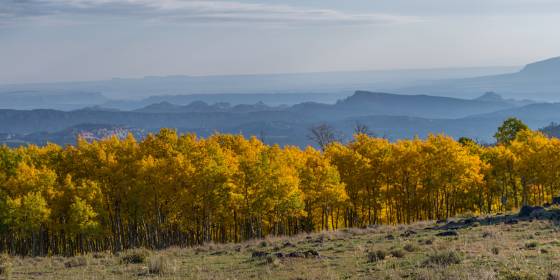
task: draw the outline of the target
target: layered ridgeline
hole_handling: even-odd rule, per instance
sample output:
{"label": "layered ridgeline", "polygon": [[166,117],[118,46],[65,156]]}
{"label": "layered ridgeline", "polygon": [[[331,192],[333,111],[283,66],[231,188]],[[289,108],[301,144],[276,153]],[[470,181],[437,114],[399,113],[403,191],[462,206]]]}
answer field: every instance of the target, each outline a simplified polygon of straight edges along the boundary
{"label": "layered ridgeline", "polygon": [[[180,105],[185,105],[194,101],[203,101],[208,103],[227,102],[237,105],[254,103],[260,100],[270,105],[293,104],[309,101],[331,103],[350,94],[355,89],[379,90],[405,86],[420,80],[463,78],[490,75],[514,71],[519,67],[489,67],[485,68],[468,68],[412,70],[336,72],[221,76],[156,76],[133,79],[116,78],[109,80],[73,82],[60,82],[6,85],[0,84],[0,108],[17,109],[78,109],[87,106],[100,106],[125,110],[137,109],[154,103],[165,102]],[[99,95],[104,98],[91,98],[84,103],[82,98],[83,94]],[[66,96],[64,100],[58,99],[62,95]]]}
{"label": "layered ridgeline", "polygon": [[35,84],[0,85],[0,109],[48,109],[71,110],[94,106],[124,110],[135,110],[155,103],[168,102],[175,105],[186,105],[195,101],[203,101],[207,103],[227,102],[234,105],[243,104],[253,104],[260,101],[272,106],[285,104],[290,105],[306,102],[334,103],[339,99],[347,96],[356,89],[412,94],[424,94],[462,98],[472,98],[488,91],[498,92],[507,98],[526,99],[559,102],[560,81],[557,76],[560,71],[560,58],[553,58],[518,67],[479,68],[348,72],[314,73],[262,75],[220,76],[192,77],[186,76],[148,77],[137,79],[116,79],[100,81],[43,83]]}
{"label": "layered ridgeline", "polygon": [[519,117],[526,121],[530,127],[536,129],[560,120],[560,105],[553,103],[533,103],[502,98],[493,92],[474,99],[464,99],[423,95],[404,95],[359,91],[354,94],[333,104],[307,102],[289,106],[275,106],[258,103],[251,104],[209,103],[197,101],[184,105],[160,102],[132,111],[120,111],[97,107],[71,111],[47,110],[0,110],[0,142],[12,145],[19,145],[29,143],[44,144],[48,141],[60,144],[75,144],[76,134],[66,135],[77,131],[87,133],[96,132],[79,129],[85,127],[106,126],[107,130],[118,127],[132,131],[157,132],[160,128],[171,127],[183,133],[190,132],[206,137],[216,132],[242,134],[247,137],[257,135],[268,144],[295,145],[302,147],[313,144],[307,137],[310,128],[325,123],[333,127],[340,136],[341,142],[350,140],[357,123],[367,125],[374,134],[393,140],[405,138],[426,137],[431,133],[443,133],[458,138],[464,136],[491,143],[494,130],[505,119],[511,116]]}
{"label": "layered ridgeline", "polygon": [[499,92],[510,98],[528,99],[560,102],[560,81],[559,77],[560,69],[560,57],[557,57],[529,64],[519,71],[509,74],[485,76],[474,78],[447,80],[427,82],[422,85],[418,85],[397,90],[394,92],[409,93],[426,93],[438,95],[465,96],[475,96],[484,91],[494,91]]}
{"label": "layered ridgeline", "polygon": [[500,145],[485,148],[465,138],[458,142],[447,136],[431,136],[426,139],[403,140],[392,143],[387,140],[358,134],[347,145],[335,142],[325,145],[324,152],[309,148],[269,146],[254,138],[247,139],[237,135],[217,135],[204,139],[191,135],[177,135],[173,130],[163,130],[138,142],[131,136],[121,140],[116,137],[94,142],[81,141],[75,146],[31,146],[14,149],[0,147],[0,251],[24,255],[71,254],[104,250],[119,250],[135,247],[161,248],[175,245],[186,246],[212,241],[221,242],[239,241],[270,235],[289,235],[297,233],[381,224],[409,223],[420,220],[442,219],[463,213],[488,213],[511,210],[526,204],[543,204],[560,191],[560,141],[529,130],[514,119],[505,124],[497,134]]}

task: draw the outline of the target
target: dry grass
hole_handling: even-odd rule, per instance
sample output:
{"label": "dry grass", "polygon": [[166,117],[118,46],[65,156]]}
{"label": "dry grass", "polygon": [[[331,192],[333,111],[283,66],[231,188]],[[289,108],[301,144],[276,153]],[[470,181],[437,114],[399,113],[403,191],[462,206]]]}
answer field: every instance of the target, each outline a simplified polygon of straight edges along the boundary
{"label": "dry grass", "polygon": [[172,275],[176,270],[176,268],[173,261],[169,256],[160,254],[159,255],[151,256],[148,263],[148,271],[150,274],[162,276],[168,275]]}
{"label": "dry grass", "polygon": [[557,265],[560,261],[560,227],[555,220],[525,220],[514,224],[477,222],[455,229],[458,235],[436,236],[450,229],[433,228],[444,225],[433,222],[418,223],[408,226],[376,226],[364,229],[348,229],[287,237],[270,237],[263,240],[253,240],[238,244],[207,244],[191,248],[172,248],[156,252],[141,249],[131,250],[115,255],[105,252],[70,258],[57,257],[25,258],[0,256],[0,279],[202,279],[421,279],[431,280],[456,279],[485,279],[489,280],[530,279],[560,280],[560,275]]}

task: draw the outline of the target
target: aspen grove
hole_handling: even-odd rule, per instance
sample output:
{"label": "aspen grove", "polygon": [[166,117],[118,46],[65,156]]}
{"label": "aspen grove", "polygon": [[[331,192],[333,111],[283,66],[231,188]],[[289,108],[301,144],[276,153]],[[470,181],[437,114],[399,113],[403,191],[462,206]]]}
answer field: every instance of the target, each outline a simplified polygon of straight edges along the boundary
{"label": "aspen grove", "polygon": [[481,214],[513,210],[525,204],[544,204],[560,192],[560,140],[526,129],[519,132],[513,140],[492,146],[481,146],[472,141],[457,141],[445,135],[432,135],[424,139],[401,140],[394,142],[357,133],[349,143],[330,142],[323,151],[309,147],[305,149],[289,146],[266,145],[256,138],[247,139],[242,136],[218,134],[207,138],[199,138],[192,134],[179,135],[173,130],[163,129],[157,134],[149,135],[139,142],[131,136],[125,139],[112,138],[91,142],[79,140],[76,145],[63,147],[51,144],[41,147],[31,145],[17,148],[0,147],[0,251],[22,255],[70,255],[103,250],[117,251],[137,247],[158,249],[173,246],[188,246],[209,242],[235,242],[272,235],[289,235],[306,232],[383,224],[410,223],[421,220],[442,219],[465,213]]}

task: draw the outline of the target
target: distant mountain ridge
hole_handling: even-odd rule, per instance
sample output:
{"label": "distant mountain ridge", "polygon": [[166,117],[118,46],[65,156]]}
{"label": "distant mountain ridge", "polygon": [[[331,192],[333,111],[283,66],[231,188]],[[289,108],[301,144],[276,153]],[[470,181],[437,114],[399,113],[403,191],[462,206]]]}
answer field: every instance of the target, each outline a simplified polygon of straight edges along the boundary
{"label": "distant mountain ridge", "polygon": [[148,113],[202,113],[221,112],[244,113],[264,111],[282,110],[288,107],[286,106],[282,106],[272,107],[267,105],[262,102],[258,102],[254,104],[240,104],[233,106],[229,103],[225,102],[219,102],[211,105],[202,101],[194,101],[187,105],[175,105],[165,101],[153,104],[133,111],[135,112]]}
{"label": "distant mountain ridge", "polygon": [[421,85],[396,89],[395,92],[400,93],[427,93],[436,95],[451,96],[474,96],[478,95],[482,92],[498,92],[502,95],[508,98],[537,100],[544,101],[560,101],[560,56],[529,64],[519,71],[514,73],[497,75],[483,76],[475,78],[435,81]]}
{"label": "distant mountain ridge", "polygon": [[16,108],[21,109],[48,109],[55,108],[63,110],[70,110],[90,106],[93,104],[103,104],[110,100],[98,92],[93,92],[71,91],[73,92],[59,91],[16,91],[4,92],[0,94],[0,109],[12,109]]}
{"label": "distant mountain ridge", "polygon": [[334,105],[330,105],[311,103],[305,103],[293,106],[291,110],[300,112],[303,114],[323,114],[328,118],[344,118],[369,115],[400,116],[404,116],[428,118],[458,118],[472,115],[492,112],[515,107],[517,105],[502,99],[493,101],[462,99],[457,98],[422,95],[404,95],[363,91],[357,91],[355,94],[338,102]]}
{"label": "distant mountain ridge", "polygon": [[[70,135],[75,133],[77,128],[88,128],[83,132],[96,136],[107,132],[120,134],[129,131],[153,132],[165,127],[174,128],[181,132],[194,132],[204,137],[217,132],[242,134],[246,136],[258,136],[270,144],[306,146],[312,144],[306,136],[311,126],[322,123],[331,124],[347,141],[352,136],[354,126],[358,123],[367,125],[377,136],[385,136],[392,140],[417,136],[424,137],[430,133],[443,133],[456,137],[464,136],[490,143],[497,126],[507,117],[518,117],[535,129],[560,121],[560,103],[538,102],[527,100],[528,96],[551,98],[560,94],[560,57],[530,64],[515,73],[430,82],[425,82],[418,86],[399,90],[395,93],[379,90],[374,91],[360,90],[351,95],[343,92],[292,94],[288,93],[274,94],[269,93],[198,95],[170,94],[165,89],[160,95],[137,100],[112,100],[104,96],[104,92],[88,91],[67,91],[59,85],[43,94],[37,90],[0,92],[0,100],[26,108],[33,108],[33,101],[44,109],[24,110],[0,109],[0,135],[12,143],[44,143],[48,141],[59,141],[65,143],[74,139]],[[151,85],[165,86],[166,81],[186,81],[180,77],[149,78],[144,81]],[[124,88],[141,90],[142,83],[137,84],[133,81],[112,81],[127,84]],[[202,86],[217,77],[185,80],[200,82]],[[237,81],[237,77],[226,77],[230,82]],[[62,110],[45,109],[53,105]],[[448,97],[464,95],[471,96],[467,98]],[[96,130],[95,125],[108,126]]]}
{"label": "distant mountain ridge", "polygon": [[[232,106],[226,103],[209,104],[205,102],[196,101],[186,105],[175,105],[167,102],[153,104],[137,111],[117,111],[94,107],[71,111],[47,110],[0,110],[0,135],[8,135],[13,143],[28,143],[30,139],[38,143],[43,143],[49,139],[60,139],[54,141],[67,141],[74,138],[64,136],[76,132],[75,127],[91,127],[97,125],[124,127],[137,131],[153,132],[165,127],[174,128],[181,132],[194,132],[204,137],[216,132],[231,133],[240,133],[246,136],[259,136],[272,144],[305,146],[312,144],[307,137],[308,129],[318,123],[330,123],[348,139],[352,134],[353,128],[357,123],[367,124],[376,135],[388,137],[392,140],[417,136],[423,137],[430,133],[445,133],[455,137],[465,136],[489,142],[497,126],[508,116],[534,116],[526,120],[528,124],[536,128],[544,126],[552,120],[560,120],[559,104],[534,104],[520,107],[494,94],[487,94],[477,99],[466,99],[421,95],[406,95],[361,91],[357,91],[355,94],[334,104],[306,102],[287,107],[271,107],[261,103]],[[19,135],[15,140],[11,135]]]}
{"label": "distant mountain ridge", "polygon": [[[20,84],[0,85],[0,96],[7,92],[64,92],[68,93],[79,92],[98,92],[112,100],[123,100],[127,101],[144,99],[153,96],[176,96],[197,94],[202,95],[227,94],[297,94],[320,93],[347,95],[358,89],[381,91],[414,84],[419,81],[442,79],[453,79],[505,73],[515,71],[519,67],[473,67],[469,68],[416,69],[406,70],[346,71],[276,74],[234,75],[200,76],[185,76],[181,75],[173,76],[134,78],[117,78],[108,80]],[[324,100],[298,100],[282,104],[293,104],[308,101],[324,102]],[[269,105],[280,105],[270,103],[264,100],[252,99],[250,103],[262,101]],[[236,102],[225,100],[201,100],[207,102]],[[87,104],[90,106],[102,104]],[[166,100],[172,103],[177,102]]]}
{"label": "distant mountain ridge", "polygon": [[537,62],[526,65],[519,73],[525,75],[537,75],[543,77],[560,78],[560,57],[552,58]]}
{"label": "distant mountain ridge", "polygon": [[515,107],[517,103],[513,100],[506,100],[497,94],[491,96],[485,95],[474,100],[423,95],[402,95],[386,93],[362,91],[357,91],[352,95],[333,104],[328,104],[313,102],[305,102],[291,106],[279,106],[273,107],[260,102],[253,104],[243,104],[232,106],[228,103],[222,102],[215,103],[211,105],[202,101],[195,101],[187,105],[175,105],[165,101],[149,105],[133,112],[152,113],[202,113],[221,112],[240,113],[274,111],[283,111],[296,112],[302,115],[309,116],[324,115],[326,119],[338,119],[350,117],[369,115],[404,116],[432,118],[457,118],[472,115],[492,112]]}

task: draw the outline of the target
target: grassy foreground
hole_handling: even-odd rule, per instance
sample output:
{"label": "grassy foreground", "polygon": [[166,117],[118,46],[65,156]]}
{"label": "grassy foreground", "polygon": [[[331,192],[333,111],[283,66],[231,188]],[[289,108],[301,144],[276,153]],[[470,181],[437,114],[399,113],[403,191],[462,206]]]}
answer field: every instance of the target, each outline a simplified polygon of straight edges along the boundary
{"label": "grassy foreground", "polygon": [[560,216],[557,209],[536,211],[523,218],[511,215],[456,219],[445,223],[427,222],[404,226],[378,226],[365,229],[350,229],[289,237],[276,237],[236,244],[213,244],[192,248],[173,248],[156,252],[138,249],[117,254],[101,253],[69,258],[59,257],[47,257],[25,258],[2,256],[0,262],[0,278],[11,279],[224,279],[512,279],[560,279],[560,226],[556,223]]}

